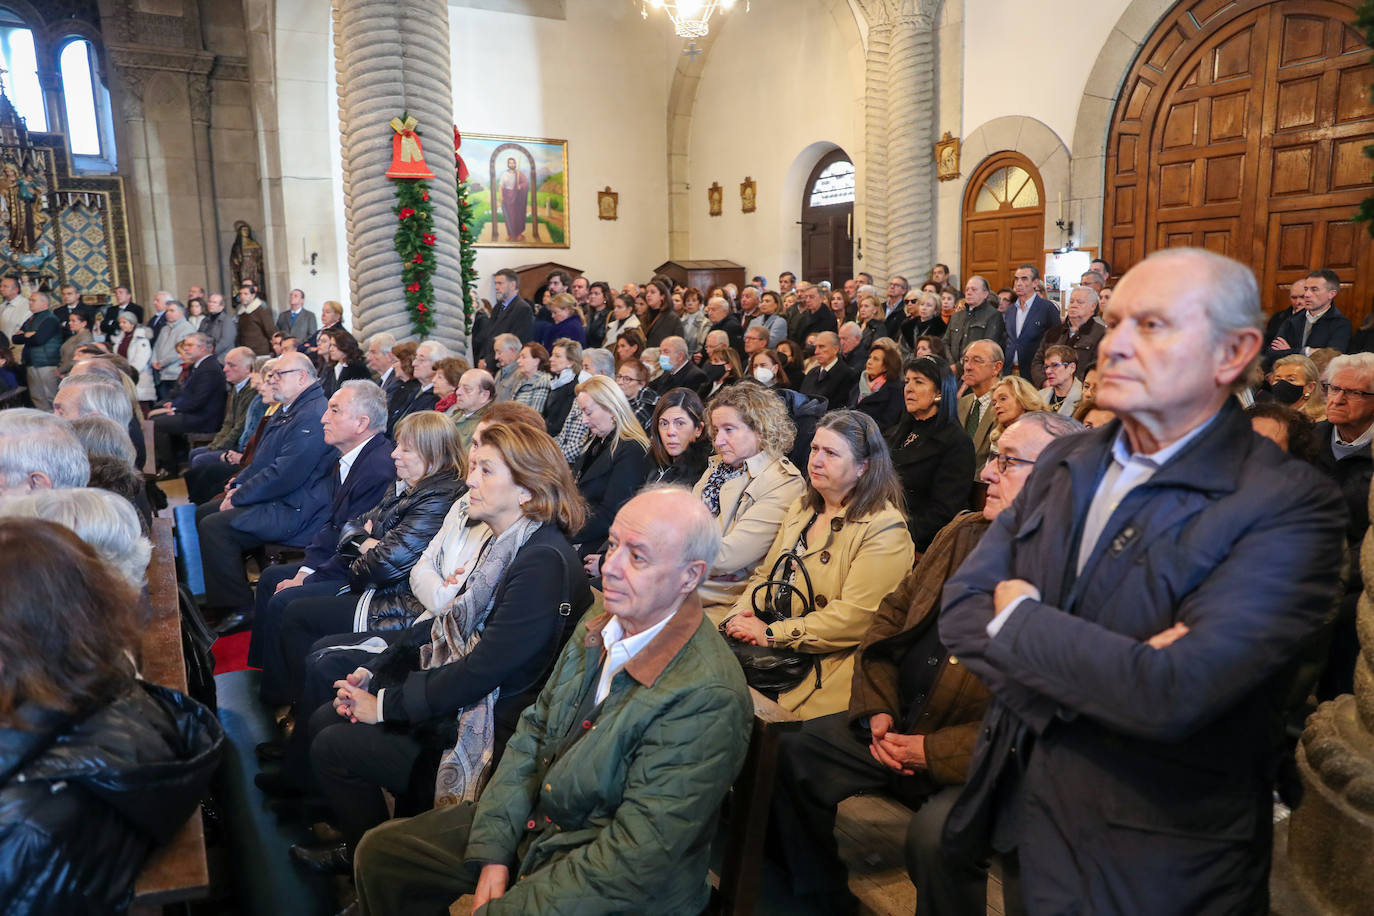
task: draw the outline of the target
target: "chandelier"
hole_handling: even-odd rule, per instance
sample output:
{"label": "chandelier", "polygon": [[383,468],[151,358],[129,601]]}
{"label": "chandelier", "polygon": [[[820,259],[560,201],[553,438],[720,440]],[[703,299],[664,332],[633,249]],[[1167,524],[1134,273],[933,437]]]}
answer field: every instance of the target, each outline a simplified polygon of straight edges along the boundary
{"label": "chandelier", "polygon": [[[693,39],[705,37],[709,31],[709,21],[716,12],[728,10],[735,5],[736,0],[641,0],[641,14],[643,18],[648,19],[648,6],[663,10],[673,23],[677,35],[682,38]],[[747,12],[749,0],[745,0]]]}

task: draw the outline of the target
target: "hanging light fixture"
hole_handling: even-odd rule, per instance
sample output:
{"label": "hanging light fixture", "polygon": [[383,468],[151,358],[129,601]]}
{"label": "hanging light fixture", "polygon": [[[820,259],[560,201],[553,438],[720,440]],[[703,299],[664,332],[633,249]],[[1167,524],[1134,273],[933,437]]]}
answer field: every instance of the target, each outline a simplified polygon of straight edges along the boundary
{"label": "hanging light fixture", "polygon": [[[673,23],[677,36],[687,39],[704,38],[709,32],[709,21],[716,12],[730,10],[735,4],[736,0],[640,0],[642,17],[648,19],[648,7],[663,10]],[[749,4],[746,0],[746,12]]]}

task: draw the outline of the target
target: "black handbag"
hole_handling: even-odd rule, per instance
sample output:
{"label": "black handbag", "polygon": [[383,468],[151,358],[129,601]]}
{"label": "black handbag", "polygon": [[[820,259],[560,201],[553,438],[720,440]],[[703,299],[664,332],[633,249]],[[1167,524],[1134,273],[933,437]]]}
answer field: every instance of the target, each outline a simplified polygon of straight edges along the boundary
{"label": "black handbag", "polygon": [[[798,686],[812,673],[818,690],[821,685],[820,655],[753,644],[730,638],[727,642],[743,668],[747,684],[772,699]],[[794,549],[783,553],[774,564],[766,581],[755,587],[750,597],[755,617],[769,624],[794,616],[806,616],[815,609],[814,592],[809,574],[802,558]],[[802,600],[801,615],[792,614],[791,607],[794,594]],[[801,593],[793,582],[799,574],[806,591]]]}

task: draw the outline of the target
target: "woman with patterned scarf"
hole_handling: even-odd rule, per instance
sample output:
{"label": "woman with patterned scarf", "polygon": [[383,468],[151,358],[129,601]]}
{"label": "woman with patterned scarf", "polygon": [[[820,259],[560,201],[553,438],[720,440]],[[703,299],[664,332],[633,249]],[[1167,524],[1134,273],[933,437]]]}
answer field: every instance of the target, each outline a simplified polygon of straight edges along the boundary
{"label": "woman with patterned scarf", "polygon": [[581,528],[586,513],[565,459],[546,432],[518,423],[486,427],[472,449],[467,494],[469,520],[483,522],[492,532],[445,613],[412,628],[373,662],[338,683],[338,699],[317,709],[309,722],[312,767],[345,841],[321,846],[292,846],[291,857],[317,871],[349,873],[353,851],[364,832],[389,817],[382,789],[409,798],[413,786],[433,783],[436,804],[475,800],[523,711],[537,697],[568,635],[592,603],[592,593],[568,534]]}

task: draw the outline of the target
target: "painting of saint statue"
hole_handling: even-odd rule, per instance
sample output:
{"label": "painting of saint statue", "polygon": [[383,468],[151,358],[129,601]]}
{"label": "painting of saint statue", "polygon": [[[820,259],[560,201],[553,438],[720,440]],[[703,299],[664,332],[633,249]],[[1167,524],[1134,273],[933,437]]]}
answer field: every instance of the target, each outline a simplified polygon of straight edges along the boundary
{"label": "painting of saint statue", "polygon": [[469,167],[468,198],[473,208],[473,232],[478,247],[566,248],[570,246],[570,231],[567,141],[477,134],[464,132],[462,153]]}

